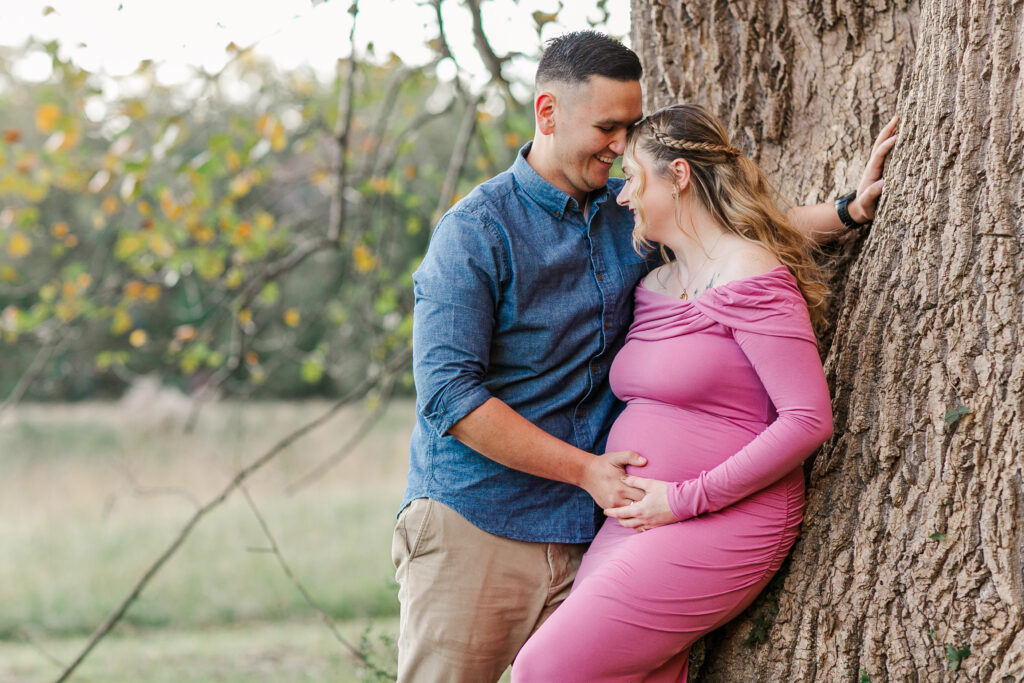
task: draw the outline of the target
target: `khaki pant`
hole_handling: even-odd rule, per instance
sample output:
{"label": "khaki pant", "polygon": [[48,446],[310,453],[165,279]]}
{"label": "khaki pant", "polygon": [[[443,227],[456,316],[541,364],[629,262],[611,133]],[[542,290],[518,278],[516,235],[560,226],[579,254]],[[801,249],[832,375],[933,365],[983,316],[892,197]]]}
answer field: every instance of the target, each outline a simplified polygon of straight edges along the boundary
{"label": "khaki pant", "polygon": [[399,587],[400,615],[398,683],[453,682],[481,683],[498,680],[528,637],[567,596],[586,544],[536,543],[510,540],[484,532],[447,506],[429,499],[416,499],[401,513],[395,529],[392,551]]}

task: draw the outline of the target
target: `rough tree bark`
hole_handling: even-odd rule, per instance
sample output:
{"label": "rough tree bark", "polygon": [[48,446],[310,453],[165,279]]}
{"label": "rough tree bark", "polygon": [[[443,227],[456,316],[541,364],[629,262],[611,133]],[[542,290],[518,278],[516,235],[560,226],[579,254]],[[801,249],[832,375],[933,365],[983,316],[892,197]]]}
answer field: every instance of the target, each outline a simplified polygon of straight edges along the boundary
{"label": "rough tree bark", "polygon": [[867,237],[844,244],[834,283],[835,324],[826,339],[826,367],[833,393],[836,433],[811,464],[805,523],[782,580],[735,622],[709,637],[700,681],[1024,681],[1024,251],[1024,85],[1021,74],[1024,3],[1019,0],[824,1],[812,0],[633,0],[633,45],[644,61],[646,110],[677,101],[702,101],[726,121],[738,146],[755,155],[784,195],[799,203],[825,200],[854,185],[875,133],[893,112],[901,115],[900,139],[885,172],[887,187],[879,216]]}

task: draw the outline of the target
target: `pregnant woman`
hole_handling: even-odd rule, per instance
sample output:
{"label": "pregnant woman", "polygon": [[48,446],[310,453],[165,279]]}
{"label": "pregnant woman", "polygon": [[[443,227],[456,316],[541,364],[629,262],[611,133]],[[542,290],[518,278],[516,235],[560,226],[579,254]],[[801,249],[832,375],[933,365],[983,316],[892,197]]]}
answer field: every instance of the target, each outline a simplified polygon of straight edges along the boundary
{"label": "pregnant woman", "polygon": [[606,510],[608,518],[582,561],[571,595],[525,644],[513,667],[514,682],[685,681],[689,647],[701,636],[737,616],[767,584],[792,546],[802,518],[804,490],[801,462],[832,434],[830,402],[811,321],[819,318],[825,290],[803,237],[788,222],[760,169],[731,146],[720,122],[699,106],[683,105],[666,108],[640,121],[630,132],[623,165],[627,181],[617,201],[633,209],[637,246],[656,242],[675,257],[651,273],[636,287],[634,323],[611,369],[611,388],[628,405],[609,432],[608,451],[634,450],[648,459],[643,478],[631,475],[626,482],[646,491],[645,498],[627,507]]}

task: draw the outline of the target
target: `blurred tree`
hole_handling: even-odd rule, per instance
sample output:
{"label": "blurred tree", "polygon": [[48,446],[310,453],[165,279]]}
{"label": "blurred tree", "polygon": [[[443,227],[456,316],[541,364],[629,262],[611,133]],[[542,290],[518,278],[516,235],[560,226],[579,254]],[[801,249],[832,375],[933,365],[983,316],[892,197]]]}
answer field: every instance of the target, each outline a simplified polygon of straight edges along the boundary
{"label": "blurred tree", "polygon": [[[11,84],[0,99],[0,118],[6,125],[0,143],[0,328],[6,352],[0,355],[0,395],[16,400],[116,396],[138,375],[153,373],[189,392],[261,396],[338,395],[377,370],[384,359],[408,344],[411,327],[411,274],[424,250],[435,217],[471,186],[509,164],[517,148],[533,133],[529,106],[513,99],[500,68],[509,58],[493,54],[481,29],[476,46],[487,53],[494,84],[472,93],[458,64],[454,80],[439,80],[436,65],[453,60],[443,29],[440,0],[433,1],[440,31],[431,42],[437,56],[420,67],[358,55],[339,61],[336,82],[326,85],[306,72],[283,73],[254,56],[252,49],[229,45],[232,61],[219,73],[197,75],[198,82],[175,88],[161,86],[149,61],[125,79],[145,96],[104,97],[103,78],[60,58],[57,44],[28,43],[23,50],[0,55],[0,77]],[[40,84],[19,82],[10,75],[16,58],[32,51],[43,51],[53,63],[53,77]],[[480,17],[479,4],[467,7]]]}

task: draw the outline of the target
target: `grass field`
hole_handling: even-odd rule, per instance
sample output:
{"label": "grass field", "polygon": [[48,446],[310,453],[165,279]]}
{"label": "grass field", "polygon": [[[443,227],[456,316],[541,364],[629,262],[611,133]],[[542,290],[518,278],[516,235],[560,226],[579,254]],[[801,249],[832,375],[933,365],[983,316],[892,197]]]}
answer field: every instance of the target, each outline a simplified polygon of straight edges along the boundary
{"label": "grass field", "polygon": [[[154,392],[115,404],[25,405],[5,415],[0,426],[0,637],[0,681],[52,680],[93,631],[201,504],[212,498],[243,466],[297,426],[324,411],[327,403],[220,403],[205,407],[193,433],[183,433],[184,407],[171,395]],[[246,499],[237,493],[203,520],[186,543],[154,579],[114,634],[98,646],[74,680],[121,681],[361,680],[358,668],[282,571]],[[402,491],[414,408],[408,401],[393,403],[370,435],[323,477],[291,496],[285,489],[321,461],[335,454],[366,412],[364,406],[349,410],[284,452],[251,480],[248,490],[300,581],[354,643],[369,625],[372,645],[395,633],[397,606],[390,555],[391,529]]]}

